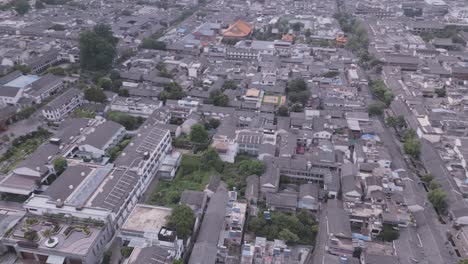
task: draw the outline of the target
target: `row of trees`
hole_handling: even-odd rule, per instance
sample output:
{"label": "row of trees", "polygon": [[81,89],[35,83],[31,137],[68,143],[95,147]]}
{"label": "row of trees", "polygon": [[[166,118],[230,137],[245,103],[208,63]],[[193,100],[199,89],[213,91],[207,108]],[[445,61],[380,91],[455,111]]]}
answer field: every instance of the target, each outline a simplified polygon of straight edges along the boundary
{"label": "row of trees", "polygon": [[348,41],[346,47],[354,52],[358,56],[359,60],[359,65],[365,69],[369,69],[374,68],[378,71],[382,70],[381,69],[381,63],[374,56],[369,53],[368,49],[369,41],[367,32],[366,28],[363,23],[355,18],[351,15],[347,13],[338,13],[333,16],[339,23],[343,31],[348,37]]}
{"label": "row of trees", "polygon": [[448,205],[447,194],[441,187],[441,186],[434,176],[430,174],[426,174],[426,175],[421,176],[421,179],[426,185],[429,189],[429,191],[427,195],[428,199],[433,205],[439,213],[444,214],[446,214],[448,210]]}
{"label": "row of trees", "polygon": [[394,99],[394,95],[391,91],[380,78],[379,80],[371,80],[369,83],[369,87],[372,94],[372,95],[378,100],[368,105],[368,111],[370,115],[378,116],[383,114],[385,108],[389,107],[391,103]]}
{"label": "row of trees", "polygon": [[415,159],[419,159],[420,154],[421,150],[421,145],[418,139],[416,132],[412,129],[407,129],[409,130],[406,130],[403,136],[403,140],[404,144],[403,143],[404,152],[409,155],[413,158]]}

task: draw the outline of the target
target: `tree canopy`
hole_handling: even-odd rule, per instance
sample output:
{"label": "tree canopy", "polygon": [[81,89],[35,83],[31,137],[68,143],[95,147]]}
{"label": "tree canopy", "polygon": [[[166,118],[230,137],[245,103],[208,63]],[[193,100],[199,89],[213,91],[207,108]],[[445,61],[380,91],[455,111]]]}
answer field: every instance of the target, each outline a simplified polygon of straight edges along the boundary
{"label": "tree canopy", "polygon": [[192,126],[191,131],[189,136],[191,142],[201,144],[207,143],[209,140],[208,132],[207,131],[203,125],[199,124],[196,124]]}
{"label": "tree canopy", "polygon": [[103,102],[107,99],[107,97],[102,89],[97,87],[91,87],[93,88],[89,88],[84,91],[84,98],[89,101],[98,102],[102,103]]}
{"label": "tree canopy", "polygon": [[222,89],[225,90],[230,89],[234,90],[237,89],[238,85],[237,85],[236,81],[232,80],[226,80],[223,84]]}
{"label": "tree canopy", "polygon": [[301,78],[297,78],[297,79],[292,80],[288,83],[287,88],[287,92],[289,99],[290,102],[295,103],[300,103],[304,105],[309,98],[310,96],[310,92],[307,87],[307,83]]}
{"label": "tree canopy", "polygon": [[15,11],[20,15],[25,15],[31,8],[31,7],[28,2],[29,1],[23,0],[16,2],[14,6]]}
{"label": "tree canopy", "polygon": [[211,148],[209,148],[205,151],[204,151],[201,157],[200,168],[202,170],[209,170],[213,169],[218,172],[222,172],[223,170],[224,163],[223,163],[215,149]]}
{"label": "tree canopy", "polygon": [[192,210],[189,206],[185,205],[178,205],[173,208],[171,213],[168,217],[167,222],[168,227],[175,229],[178,237],[184,239],[188,238],[192,233],[193,226],[194,220],[194,215]]}
{"label": "tree canopy", "polygon": [[228,106],[229,103],[229,99],[227,95],[223,94],[221,90],[218,89],[214,89],[216,90],[211,91],[209,95],[208,102],[211,103],[216,106],[224,106],[222,107]]}
{"label": "tree canopy", "polygon": [[61,157],[58,158],[53,161],[54,169],[55,170],[57,174],[59,174],[63,172],[67,166],[67,160]]}
{"label": "tree canopy", "polygon": [[181,86],[177,83],[173,82],[170,83],[165,85],[164,87],[164,91],[160,93],[159,98],[160,100],[164,101],[168,99],[175,100],[179,100],[183,98],[186,94],[183,90]]}
{"label": "tree canopy", "polygon": [[278,107],[277,114],[278,116],[282,116],[287,117],[289,114],[288,109],[287,107],[283,105],[283,106]]}
{"label": "tree canopy", "polygon": [[374,102],[370,104],[369,103],[368,110],[369,115],[374,116],[382,115],[386,105],[381,102]]}
{"label": "tree canopy", "polygon": [[116,46],[118,41],[113,35],[110,25],[98,24],[91,30],[87,30],[81,33],[79,41],[80,53],[80,62],[82,69],[93,71],[106,71],[111,68],[116,54]]}
{"label": "tree canopy", "polygon": [[433,205],[440,213],[446,213],[448,208],[447,195],[447,193],[440,188],[436,188],[429,191],[427,197],[428,195],[428,199]]}

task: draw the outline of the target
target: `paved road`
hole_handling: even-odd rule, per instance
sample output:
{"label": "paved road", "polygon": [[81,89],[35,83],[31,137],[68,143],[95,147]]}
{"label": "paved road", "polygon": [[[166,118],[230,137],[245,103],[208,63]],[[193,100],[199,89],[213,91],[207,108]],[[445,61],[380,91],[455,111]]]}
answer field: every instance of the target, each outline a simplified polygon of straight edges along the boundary
{"label": "paved road", "polygon": [[316,242],[312,258],[312,262],[308,263],[311,264],[327,264],[325,263],[324,262],[324,258],[325,254],[329,254],[326,251],[326,247],[328,239],[328,230],[327,225],[328,227],[327,214],[327,207],[326,203],[322,203],[321,205],[321,209],[320,213],[318,217],[319,226],[319,230],[316,238]]}
{"label": "paved road", "polygon": [[408,167],[404,161],[399,140],[395,138],[389,129],[383,125],[381,120],[377,120],[380,128],[380,137],[392,157],[392,169],[396,170],[402,169],[408,172],[408,178],[404,180],[405,186],[404,195],[408,205],[418,205],[424,208],[424,211],[415,212],[414,216],[418,227],[409,227],[402,230],[402,236],[395,242],[395,246],[399,255],[400,260],[403,264],[408,263],[415,263],[414,259],[422,263],[434,264],[443,263],[456,263],[456,259],[450,254],[450,250],[446,245],[446,240],[445,232],[449,227],[440,223],[437,214],[426,198],[426,192],[422,185],[418,184],[419,179]]}

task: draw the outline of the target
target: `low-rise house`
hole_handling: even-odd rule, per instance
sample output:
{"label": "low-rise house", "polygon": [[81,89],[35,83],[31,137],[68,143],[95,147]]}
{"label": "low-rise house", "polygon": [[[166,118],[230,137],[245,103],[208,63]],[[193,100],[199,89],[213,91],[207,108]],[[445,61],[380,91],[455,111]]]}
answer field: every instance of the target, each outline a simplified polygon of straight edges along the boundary
{"label": "low-rise house", "polygon": [[118,144],[126,134],[125,128],[121,125],[113,121],[105,121],[97,126],[87,134],[83,136],[78,144],[79,151],[76,155],[86,160],[101,160],[108,150]]}
{"label": "low-rise house", "polygon": [[319,194],[319,186],[315,184],[311,183],[307,183],[299,186],[299,195],[298,208],[310,210],[314,210],[314,211],[319,209],[319,200],[318,202]]}
{"label": "low-rise house", "polygon": [[42,109],[42,113],[45,118],[51,121],[60,121],[68,114],[73,111],[78,107],[83,104],[83,94],[79,89],[71,88],[50,102]]}
{"label": "low-rise house", "polygon": [[157,173],[157,176],[161,178],[168,179],[172,179],[175,177],[176,173],[181,161],[182,155],[180,152],[174,151],[169,155],[165,155],[167,156],[162,160],[161,165]]}
{"label": "low-rise house", "polygon": [[224,247],[224,239],[220,239],[224,233],[226,210],[228,203],[228,193],[224,190],[219,190],[214,194],[209,203],[204,217],[194,246],[188,262],[190,264],[216,264],[218,259],[223,259],[223,254],[221,249]]}
{"label": "low-rise house", "polygon": [[34,103],[40,104],[41,102],[57,92],[64,87],[64,81],[62,77],[57,76],[50,74],[46,74],[48,75],[43,76],[31,84],[31,88],[24,91],[32,98]]}
{"label": "low-rise house", "polygon": [[208,203],[208,197],[206,193],[199,191],[184,190],[181,195],[181,197],[179,203],[182,204],[186,205],[190,207],[194,213],[195,218],[194,229],[194,234],[197,232],[200,226],[203,216],[204,213]]}
{"label": "low-rise house", "polygon": [[153,113],[158,108],[162,107],[162,101],[154,100],[146,98],[121,97],[119,96],[114,99],[110,105],[110,109],[113,111],[117,111],[127,113],[138,116],[147,117]]}
{"label": "low-rise house", "polygon": [[295,213],[297,209],[298,205],[298,197],[297,193],[266,193],[266,203],[269,208],[274,211],[279,211],[291,213]]}
{"label": "low-rise house", "polygon": [[150,246],[159,246],[172,252],[175,259],[179,259],[183,251],[183,242],[177,236],[177,231],[166,228],[167,218],[170,216],[172,209],[164,207],[145,205],[147,204],[137,204],[129,215],[125,222],[119,230],[118,235],[125,243],[127,242],[139,248],[144,248]]}

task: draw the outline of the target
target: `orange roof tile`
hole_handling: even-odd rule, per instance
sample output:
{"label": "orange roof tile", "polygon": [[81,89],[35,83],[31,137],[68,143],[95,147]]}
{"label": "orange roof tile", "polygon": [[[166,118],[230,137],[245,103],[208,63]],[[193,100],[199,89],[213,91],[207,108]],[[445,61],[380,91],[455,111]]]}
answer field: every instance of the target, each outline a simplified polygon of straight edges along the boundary
{"label": "orange roof tile", "polygon": [[235,37],[240,38],[247,37],[252,31],[252,26],[242,20],[237,20],[236,22],[232,24],[224,31],[223,36],[228,37]]}

